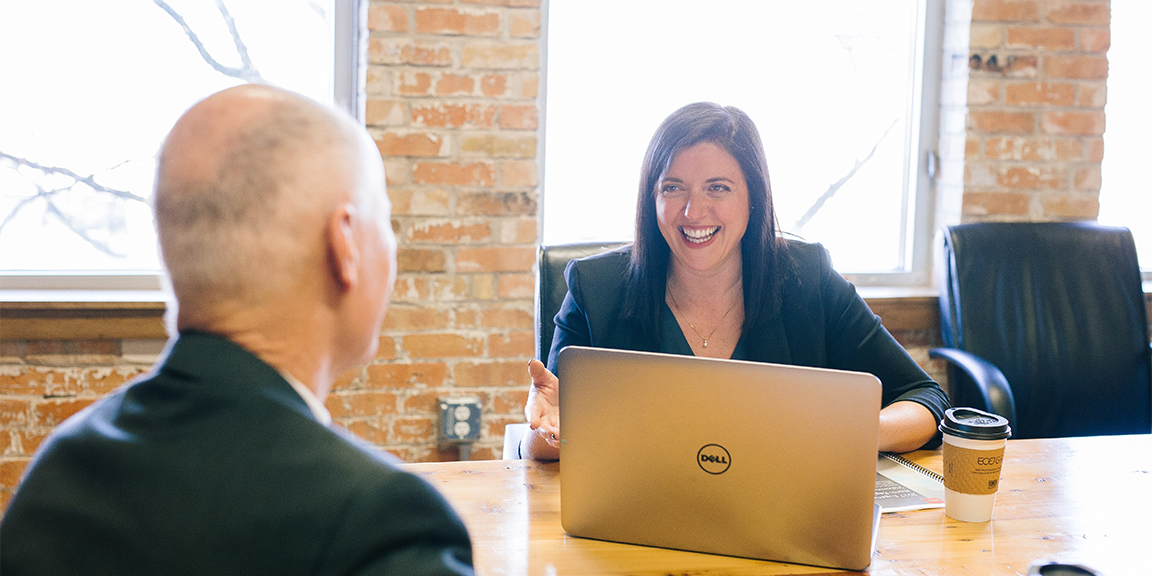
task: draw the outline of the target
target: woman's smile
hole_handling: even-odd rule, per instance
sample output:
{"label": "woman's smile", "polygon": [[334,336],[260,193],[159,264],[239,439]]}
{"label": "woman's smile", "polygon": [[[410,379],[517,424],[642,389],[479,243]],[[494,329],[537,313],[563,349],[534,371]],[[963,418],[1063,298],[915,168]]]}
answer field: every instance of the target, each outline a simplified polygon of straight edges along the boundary
{"label": "woman's smile", "polygon": [[689,244],[700,245],[705,244],[712,240],[720,229],[720,226],[715,226],[699,228],[693,228],[681,226],[680,230]]}

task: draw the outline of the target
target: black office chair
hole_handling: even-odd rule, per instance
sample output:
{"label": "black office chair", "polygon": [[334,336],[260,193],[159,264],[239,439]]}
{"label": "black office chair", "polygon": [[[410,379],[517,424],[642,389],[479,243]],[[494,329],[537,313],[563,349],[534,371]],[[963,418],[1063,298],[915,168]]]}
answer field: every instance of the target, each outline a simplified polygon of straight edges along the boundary
{"label": "black office chair", "polygon": [[942,252],[940,287],[941,324],[945,348],[932,349],[929,356],[948,360],[953,404],[987,410],[1009,418],[1015,439],[1152,432],[1152,379],[1147,312],[1134,242],[1129,230],[1090,223],[978,223],[948,227],[937,234],[937,249]]}
{"label": "black office chair", "polygon": [[536,330],[536,357],[546,362],[550,350],[555,328],[554,320],[568,291],[563,273],[569,261],[616,249],[627,244],[623,242],[614,243],[587,243],[563,244],[548,246],[541,245],[537,252],[537,288],[535,306]]}

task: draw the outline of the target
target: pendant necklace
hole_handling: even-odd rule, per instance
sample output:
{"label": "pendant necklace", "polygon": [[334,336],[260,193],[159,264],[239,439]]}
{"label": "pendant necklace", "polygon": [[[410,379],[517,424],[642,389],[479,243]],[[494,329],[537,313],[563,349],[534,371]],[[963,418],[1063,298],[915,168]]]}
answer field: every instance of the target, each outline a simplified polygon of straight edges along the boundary
{"label": "pendant necklace", "polygon": [[[718,324],[707,336],[703,336],[685,316],[685,320],[694,333],[703,340],[703,347],[707,349],[708,343],[708,339],[711,338],[723,323],[727,316],[740,300],[736,300],[724,314]],[[673,305],[676,309],[677,312],[682,312],[678,304],[672,291],[668,289],[668,295],[671,297]]]}

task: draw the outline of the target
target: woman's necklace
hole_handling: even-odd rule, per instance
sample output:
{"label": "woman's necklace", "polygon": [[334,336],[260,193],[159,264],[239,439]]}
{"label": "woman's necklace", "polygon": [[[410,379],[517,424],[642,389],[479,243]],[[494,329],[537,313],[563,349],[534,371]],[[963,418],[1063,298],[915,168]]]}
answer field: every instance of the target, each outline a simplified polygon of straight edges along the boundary
{"label": "woman's necklace", "polygon": [[[727,316],[740,300],[736,300],[724,314],[718,324],[707,336],[703,336],[685,316],[685,320],[694,333],[703,340],[703,347],[707,349],[708,343],[708,339],[711,338],[723,323]],[[677,312],[683,313],[678,304],[672,291],[668,290],[669,295]]]}

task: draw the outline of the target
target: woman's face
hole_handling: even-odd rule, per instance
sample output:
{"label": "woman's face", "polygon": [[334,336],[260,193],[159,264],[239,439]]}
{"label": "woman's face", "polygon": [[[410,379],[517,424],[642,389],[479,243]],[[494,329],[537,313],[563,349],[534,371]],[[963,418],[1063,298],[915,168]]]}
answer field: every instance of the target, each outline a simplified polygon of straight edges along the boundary
{"label": "woman's face", "polygon": [[735,158],[720,146],[706,141],[681,150],[675,155],[667,172],[654,191],[658,226],[672,252],[673,266],[682,266],[694,271],[719,271],[723,265],[740,265],[740,244],[749,220],[749,194],[744,174]]}

